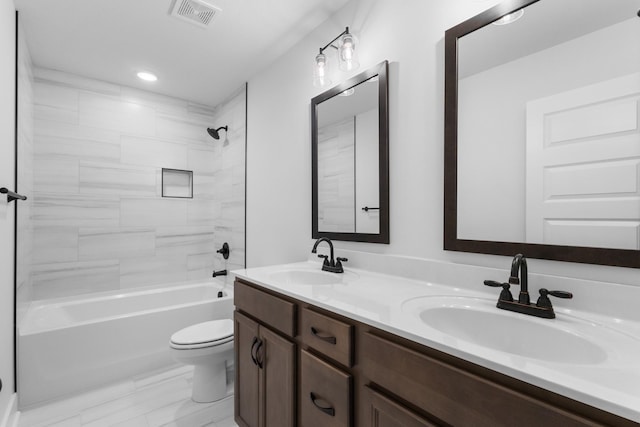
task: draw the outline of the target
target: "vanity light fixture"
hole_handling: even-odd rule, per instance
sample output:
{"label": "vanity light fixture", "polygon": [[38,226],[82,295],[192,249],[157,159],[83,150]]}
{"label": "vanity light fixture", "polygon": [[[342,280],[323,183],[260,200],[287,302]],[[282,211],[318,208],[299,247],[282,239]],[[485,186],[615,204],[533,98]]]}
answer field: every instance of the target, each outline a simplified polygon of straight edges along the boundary
{"label": "vanity light fixture", "polygon": [[498,25],[498,26],[510,24],[516,21],[521,18],[524,14],[524,9],[520,9],[510,14],[506,15],[492,23],[494,25]]}
{"label": "vanity light fixture", "polygon": [[[331,84],[329,77],[329,63],[327,55],[323,52],[329,47],[332,47],[337,50],[339,68],[344,71],[349,71],[356,70],[359,66],[358,56],[356,47],[357,45],[357,38],[349,32],[349,27],[323,47],[319,49],[319,53],[315,57],[313,78],[314,86],[321,87]],[[338,45],[336,46],[332,43],[337,42]]]}
{"label": "vanity light fixture", "polygon": [[152,73],[143,71],[141,71],[137,73],[137,77],[141,79],[142,80],[150,82],[154,82],[158,79],[156,75]]}

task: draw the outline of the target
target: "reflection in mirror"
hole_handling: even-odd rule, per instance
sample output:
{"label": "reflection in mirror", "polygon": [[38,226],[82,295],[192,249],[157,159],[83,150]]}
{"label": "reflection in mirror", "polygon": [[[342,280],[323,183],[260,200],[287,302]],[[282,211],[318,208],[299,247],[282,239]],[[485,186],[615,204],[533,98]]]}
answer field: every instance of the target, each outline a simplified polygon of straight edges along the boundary
{"label": "reflection in mirror", "polygon": [[[640,38],[639,0],[618,0],[613,8],[608,0],[521,0],[506,2],[447,31],[446,152],[445,249],[510,255],[524,251],[528,256],[605,264],[640,266],[640,138],[638,103],[640,96],[640,56],[637,43]],[[500,18],[517,10],[525,11],[520,18],[507,25],[491,25]]]}
{"label": "reflection in mirror", "polygon": [[318,105],[317,109],[318,131],[318,176],[322,178],[318,182],[318,230],[324,232],[379,233],[378,150],[378,78],[375,76],[353,88],[347,90]]}
{"label": "reflection in mirror", "polygon": [[340,240],[383,242],[388,234],[388,205],[387,152],[386,61],[378,66],[355,77],[347,82],[320,95],[312,100],[312,110],[314,119],[312,140],[314,157],[313,238],[325,237]]}

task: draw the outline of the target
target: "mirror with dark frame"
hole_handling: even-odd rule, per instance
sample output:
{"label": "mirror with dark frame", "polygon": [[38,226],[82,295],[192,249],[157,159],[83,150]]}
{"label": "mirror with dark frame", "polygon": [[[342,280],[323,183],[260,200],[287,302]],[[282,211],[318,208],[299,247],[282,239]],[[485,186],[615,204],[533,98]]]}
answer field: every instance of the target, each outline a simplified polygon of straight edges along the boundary
{"label": "mirror with dark frame", "polygon": [[508,0],[446,31],[445,36],[445,182],[444,249],[449,250],[510,256],[519,253],[534,258],[640,268],[640,57],[637,53],[640,37],[639,0]]}
{"label": "mirror with dark frame", "polygon": [[333,240],[379,243],[389,243],[389,190],[388,86],[387,82],[388,62],[385,61],[311,99],[312,125],[312,238],[326,237]]}

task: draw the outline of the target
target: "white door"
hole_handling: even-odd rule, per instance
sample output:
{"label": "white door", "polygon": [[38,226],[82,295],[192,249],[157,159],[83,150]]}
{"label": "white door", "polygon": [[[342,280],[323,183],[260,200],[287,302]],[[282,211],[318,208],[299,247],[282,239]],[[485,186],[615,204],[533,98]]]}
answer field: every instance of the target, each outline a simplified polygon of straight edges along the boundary
{"label": "white door", "polygon": [[533,101],[527,103],[526,194],[526,242],[533,243],[628,249],[640,249],[640,134],[639,130],[640,72]]}

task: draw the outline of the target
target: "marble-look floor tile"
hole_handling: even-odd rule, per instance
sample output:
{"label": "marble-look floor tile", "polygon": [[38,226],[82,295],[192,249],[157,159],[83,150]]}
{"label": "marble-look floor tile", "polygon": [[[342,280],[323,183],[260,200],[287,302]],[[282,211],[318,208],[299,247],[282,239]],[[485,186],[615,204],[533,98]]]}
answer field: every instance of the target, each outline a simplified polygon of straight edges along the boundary
{"label": "marble-look floor tile", "polygon": [[96,390],[89,391],[83,394],[23,411],[21,413],[19,427],[34,427],[49,426],[54,423],[73,417],[79,417],[84,410],[133,393],[135,389],[131,381],[124,381],[119,383],[106,386]]}

